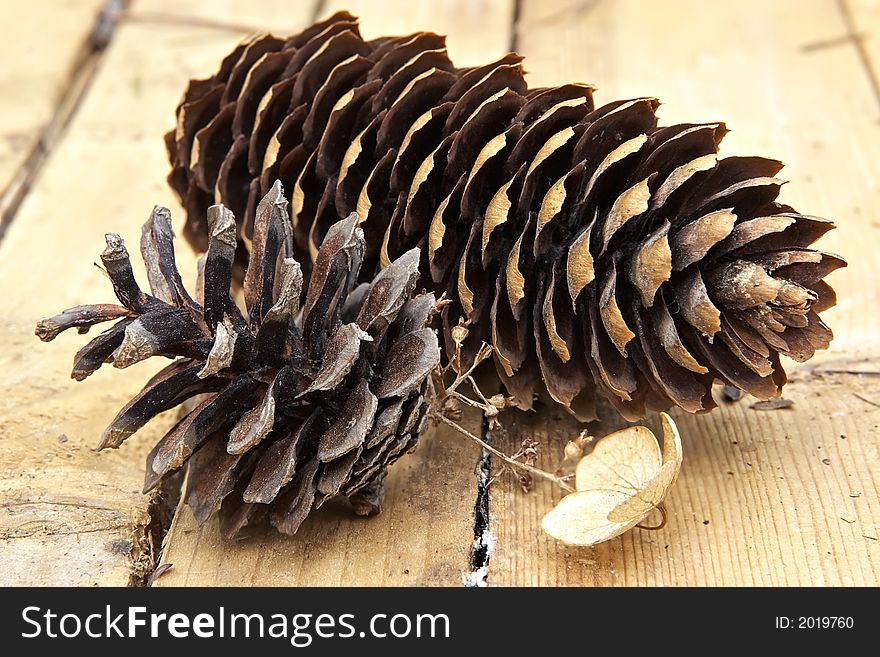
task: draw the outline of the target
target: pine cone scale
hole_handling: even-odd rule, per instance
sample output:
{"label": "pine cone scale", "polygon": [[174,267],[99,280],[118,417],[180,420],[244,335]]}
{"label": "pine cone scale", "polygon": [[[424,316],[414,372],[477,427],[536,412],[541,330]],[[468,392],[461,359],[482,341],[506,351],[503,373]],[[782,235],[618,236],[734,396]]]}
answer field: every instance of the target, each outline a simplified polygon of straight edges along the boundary
{"label": "pine cone scale", "polygon": [[243,501],[249,504],[269,504],[273,501],[284,486],[290,482],[296,472],[302,447],[316,431],[320,431],[325,422],[324,414],[319,410],[315,410],[294,433],[271,444],[263,453],[256,465],[254,472],[243,493]]}
{"label": "pine cone scale", "polygon": [[[220,386],[220,382],[212,382],[201,379],[198,375],[200,366],[186,360],[180,360],[167,367],[148,382],[147,387],[123,407],[105,431],[98,446],[99,450],[109,447],[117,448],[130,436],[143,426],[155,414],[166,411],[198,394],[213,391],[214,386]],[[113,356],[109,355],[102,363]]]}

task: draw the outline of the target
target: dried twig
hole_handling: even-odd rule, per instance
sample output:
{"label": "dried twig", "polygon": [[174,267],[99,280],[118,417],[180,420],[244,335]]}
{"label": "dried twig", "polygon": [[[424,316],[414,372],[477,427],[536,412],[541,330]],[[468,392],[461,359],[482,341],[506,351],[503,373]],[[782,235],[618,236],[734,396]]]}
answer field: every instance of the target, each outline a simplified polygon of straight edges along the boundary
{"label": "dried twig", "polygon": [[[497,414],[504,408],[511,405],[510,400],[499,394],[489,397],[482,393],[472,374],[481,363],[492,355],[493,349],[490,345],[483,343],[472,364],[467,370],[462,371],[461,362],[461,346],[468,334],[467,323],[462,319],[452,332],[455,349],[451,359],[446,366],[438,368],[433,378],[436,395],[430,413],[433,418],[453,428],[476,443],[510,467],[520,471],[519,481],[524,490],[528,491],[531,485],[530,474],[553,482],[567,492],[575,492],[567,482],[570,476],[561,476],[537,468],[534,464],[537,455],[536,444],[524,444],[520,450],[512,456],[507,455],[467,430],[449,416],[458,411],[449,402],[459,402],[482,411],[485,417],[489,420],[490,428],[498,425]],[[467,382],[478,399],[474,399],[459,392],[458,387]],[[455,373],[453,381],[448,385],[444,384],[443,376],[450,371]],[[525,462],[517,459],[524,458]]]}
{"label": "dried twig", "polygon": [[565,480],[566,478],[558,476],[522,462],[515,460],[492,446],[436,410],[431,410],[430,415],[434,418],[453,428],[479,445],[488,452],[497,457],[507,464],[512,467],[517,468],[539,477],[546,479],[555,483],[568,492],[575,492],[575,489],[568,484]]}

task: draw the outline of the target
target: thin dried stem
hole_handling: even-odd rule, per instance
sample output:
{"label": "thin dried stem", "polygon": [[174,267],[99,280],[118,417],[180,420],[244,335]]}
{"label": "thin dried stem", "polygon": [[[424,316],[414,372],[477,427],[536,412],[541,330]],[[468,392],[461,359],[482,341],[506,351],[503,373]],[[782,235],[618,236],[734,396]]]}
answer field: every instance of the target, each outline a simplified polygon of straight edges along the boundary
{"label": "thin dried stem", "polygon": [[658,525],[652,526],[645,525],[640,523],[635,526],[641,529],[651,531],[656,531],[664,528],[667,523],[667,515],[664,503],[660,502],[655,508],[660,511],[662,517],[661,521]]}
{"label": "thin dried stem", "polygon": [[448,396],[453,398],[472,407],[477,408],[485,412],[485,407],[482,403],[475,401],[456,391],[451,389],[447,391]]}
{"label": "thin dried stem", "polygon": [[[448,392],[455,391],[460,385],[466,381],[470,382],[475,391],[483,397],[471,375],[475,370],[491,353],[491,347],[484,342],[481,349],[470,368],[461,374],[456,368],[456,377],[452,384],[447,389]],[[460,362],[460,345],[456,344],[456,354],[453,359],[457,362]]]}
{"label": "thin dried stem", "polygon": [[487,399],[478,386],[476,382],[472,376],[468,376],[467,380],[471,385],[473,390],[480,398],[484,404],[491,407],[491,402]]}
{"label": "thin dried stem", "polygon": [[[439,392],[432,407],[431,414],[434,418],[450,426],[479,445],[511,468],[517,469],[523,473],[519,478],[524,489],[528,490],[528,478],[529,474],[551,481],[567,492],[576,492],[566,481],[569,477],[563,477],[541,470],[530,463],[517,460],[522,457],[528,457],[528,452],[524,447],[511,457],[493,447],[448,417],[449,401],[453,400],[480,410],[489,421],[491,426],[497,422],[497,416],[504,403],[500,401],[495,401],[497,396],[489,399],[482,392],[472,374],[481,363],[492,355],[493,348],[484,341],[471,366],[465,371],[461,371],[461,342],[467,334],[466,322],[460,321],[453,334],[455,342],[455,351],[448,365],[437,370],[434,380],[439,384],[434,388]],[[457,388],[466,381],[480,401],[471,398],[459,392]],[[443,374],[451,370],[455,372],[455,377],[451,384],[446,387],[443,383]]]}
{"label": "thin dried stem", "polygon": [[550,481],[558,485],[567,492],[572,493],[576,490],[568,484],[563,478],[530,465],[515,460],[473,434],[457,423],[449,419],[436,410],[432,410],[430,413],[434,418],[446,424],[473,441],[490,453],[500,459],[509,466],[528,472],[534,475]]}

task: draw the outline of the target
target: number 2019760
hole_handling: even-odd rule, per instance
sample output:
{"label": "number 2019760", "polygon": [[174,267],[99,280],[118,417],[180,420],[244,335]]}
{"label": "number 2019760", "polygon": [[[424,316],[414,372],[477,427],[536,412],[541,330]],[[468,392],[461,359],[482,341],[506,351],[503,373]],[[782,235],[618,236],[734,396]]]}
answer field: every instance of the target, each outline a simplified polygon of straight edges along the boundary
{"label": "number 2019760", "polygon": [[795,618],[779,616],[775,620],[775,625],[776,629],[851,629],[855,626],[853,617],[816,616],[803,616]]}

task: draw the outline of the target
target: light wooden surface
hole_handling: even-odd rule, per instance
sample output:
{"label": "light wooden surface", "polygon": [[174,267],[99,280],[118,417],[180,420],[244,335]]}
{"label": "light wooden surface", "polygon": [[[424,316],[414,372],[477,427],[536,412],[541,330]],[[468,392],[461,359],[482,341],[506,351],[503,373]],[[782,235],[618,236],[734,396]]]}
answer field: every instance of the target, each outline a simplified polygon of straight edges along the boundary
{"label": "light wooden surface", "polygon": [[[474,534],[472,516],[476,497],[475,470],[480,454],[475,445],[464,443],[456,433],[444,428],[427,433],[414,453],[403,458],[389,473],[383,512],[370,520],[354,516],[340,505],[329,503],[308,519],[293,538],[281,535],[270,528],[238,543],[223,543],[215,519],[199,529],[188,507],[181,504],[167,536],[162,562],[174,566],[154,583],[158,586],[204,585],[303,586],[460,585],[468,567]],[[480,419],[472,416],[465,424],[471,431],[479,431]]]}
{"label": "light wooden surface", "polygon": [[0,114],[4,118],[0,127],[0,222],[11,210],[29,181],[31,171],[46,151],[52,148],[67,108],[61,100],[79,82],[77,73],[89,64],[90,38],[102,0],[34,0],[27,11],[23,11],[10,0],[5,0],[0,6],[0,61]]}
{"label": "light wooden surface", "polygon": [[[330,507],[308,522],[293,541],[267,533],[243,543],[222,545],[212,524],[199,530],[186,508],[179,508],[165,542],[163,562],[174,566],[156,584],[399,584],[454,585],[485,580],[489,585],[685,585],[734,584],[877,585],[880,581],[880,362],[878,252],[880,248],[880,102],[876,74],[880,66],[880,8],[875,0],[710,3],[680,0],[665,3],[538,0],[333,2],[135,0],[100,62],[94,82],[0,245],[0,372],[0,584],[123,584],[140,581],[154,565],[146,531],[148,502],[140,493],[144,453],[173,418],[156,421],[115,453],[92,452],[102,428],[156,366],[100,371],[81,384],[67,378],[72,355],[84,339],[74,334],[42,346],[32,335],[35,319],[79,302],[110,300],[110,288],[91,264],[103,248],[102,232],[113,229],[134,243],[141,223],[156,202],[178,209],[164,181],[167,168],[162,140],[187,79],[212,73],[219,59],[252,27],[285,33],[342,7],[360,15],[365,36],[425,29],[449,33],[449,52],[458,63],[475,64],[501,55],[513,42],[525,56],[531,85],[594,82],[598,102],[650,94],[660,97],[662,122],[725,120],[731,129],[721,152],[769,155],[786,161],[784,200],[805,211],[835,219],[839,227],[822,241],[822,248],[847,256],[851,266],[832,275],[842,303],[827,315],[837,337],[832,349],[794,372],[785,396],[795,401],[793,410],[752,411],[748,398],[699,418],[678,415],[686,456],[681,478],[668,500],[669,525],[659,532],[635,531],[594,549],[565,549],[540,533],[540,518],[558,496],[547,483],[524,494],[515,479],[492,462],[488,527],[477,529],[490,548],[484,570],[471,575],[478,451],[453,434],[434,430],[393,471],[385,512],[374,520],[351,519]],[[557,464],[563,443],[581,429],[552,409],[535,415],[513,414],[488,439],[510,453],[527,437],[537,439],[542,466]],[[43,33],[87,34],[92,16],[75,19],[40,2],[28,5]],[[59,43],[54,63],[60,71],[75,49]],[[55,101],[48,90],[35,95],[50,114]],[[181,257],[185,277],[192,276],[192,260]],[[3,57],[0,84],[13,73]],[[2,94],[3,119],[14,111]],[[611,416],[601,432],[618,426]]]}

